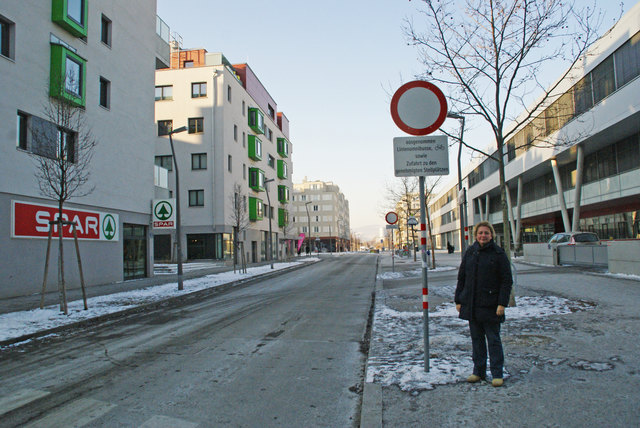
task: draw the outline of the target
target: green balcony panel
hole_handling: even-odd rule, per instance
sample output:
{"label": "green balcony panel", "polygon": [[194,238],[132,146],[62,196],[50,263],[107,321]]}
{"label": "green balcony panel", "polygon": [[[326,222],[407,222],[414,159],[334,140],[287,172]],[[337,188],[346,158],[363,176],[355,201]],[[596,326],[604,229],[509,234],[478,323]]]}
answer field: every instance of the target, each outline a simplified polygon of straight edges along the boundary
{"label": "green balcony panel", "polygon": [[288,158],[289,152],[289,142],[284,138],[278,138],[277,141],[277,151],[280,156],[284,158]]}
{"label": "green balcony panel", "polygon": [[287,163],[283,160],[277,160],[277,172],[278,178],[283,179],[287,179],[288,177],[288,167]]}
{"label": "green balcony panel", "polygon": [[278,211],[278,223],[279,227],[284,227],[289,224],[288,211],[285,209],[279,208]]}
{"label": "green balcony panel", "polygon": [[85,106],[86,100],[86,60],[61,45],[51,44],[50,89],[50,96],[56,98],[61,98],[69,101],[72,105],[79,106]]}
{"label": "green balcony panel", "polygon": [[255,160],[262,160],[262,142],[257,136],[253,135],[248,135],[248,155],[250,159]]}
{"label": "green balcony panel", "polygon": [[258,221],[263,219],[264,206],[262,200],[258,198],[253,197],[249,197],[249,217],[250,221]]}
{"label": "green balcony panel", "polygon": [[74,36],[82,38],[87,36],[88,10],[88,0],[52,0],[52,21],[69,32]]}
{"label": "green balcony panel", "polygon": [[284,185],[278,185],[278,198],[279,202],[283,204],[287,204],[289,202],[290,198],[290,191],[288,187]]}
{"label": "green balcony panel", "polygon": [[264,116],[262,112],[257,108],[249,108],[248,111],[249,112],[248,117],[248,124],[251,129],[257,134],[264,134],[265,129],[264,128]]}
{"label": "green balcony panel", "polygon": [[264,171],[258,168],[251,167],[249,170],[249,184],[250,188],[257,192],[261,192],[265,190],[264,186],[264,182],[265,178]]}

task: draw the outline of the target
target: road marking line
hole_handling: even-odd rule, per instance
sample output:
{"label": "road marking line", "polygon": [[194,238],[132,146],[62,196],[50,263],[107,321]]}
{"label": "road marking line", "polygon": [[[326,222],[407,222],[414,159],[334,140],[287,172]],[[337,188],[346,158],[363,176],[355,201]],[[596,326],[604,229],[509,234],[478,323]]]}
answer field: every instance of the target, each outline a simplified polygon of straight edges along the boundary
{"label": "road marking line", "polygon": [[61,427],[81,427],[86,425],[94,420],[99,418],[115,407],[116,405],[97,400],[83,398],[72,402],[65,406],[55,411],[32,423],[25,426],[25,428],[38,428],[36,427],[48,428],[56,426]]}
{"label": "road marking line", "polygon": [[0,398],[0,415],[6,414],[8,412],[23,406],[31,402],[50,394],[49,392],[26,388],[17,391],[10,396]]}
{"label": "road marking line", "polygon": [[165,416],[155,415],[144,423],[138,428],[194,428],[198,426],[198,424],[185,421],[181,419],[177,419]]}

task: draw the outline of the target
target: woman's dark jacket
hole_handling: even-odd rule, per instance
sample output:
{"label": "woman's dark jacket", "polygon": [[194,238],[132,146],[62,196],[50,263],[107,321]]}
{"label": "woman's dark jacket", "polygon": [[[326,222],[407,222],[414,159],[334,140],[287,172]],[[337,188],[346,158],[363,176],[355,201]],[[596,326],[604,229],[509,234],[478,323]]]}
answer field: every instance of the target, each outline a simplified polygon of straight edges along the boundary
{"label": "woman's dark jacket", "polygon": [[459,318],[467,320],[474,319],[480,321],[500,322],[504,321],[504,316],[496,316],[497,305],[508,306],[511,289],[513,283],[509,261],[504,250],[497,245],[492,240],[482,248],[477,241],[464,253],[458,275],[458,280],[455,295],[455,304],[461,304]]}

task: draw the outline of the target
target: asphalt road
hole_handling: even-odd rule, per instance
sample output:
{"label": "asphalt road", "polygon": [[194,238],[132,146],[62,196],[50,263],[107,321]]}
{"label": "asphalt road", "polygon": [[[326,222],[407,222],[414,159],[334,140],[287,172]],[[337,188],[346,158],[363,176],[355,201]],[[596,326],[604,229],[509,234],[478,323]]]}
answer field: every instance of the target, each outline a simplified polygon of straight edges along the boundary
{"label": "asphalt road", "polygon": [[76,330],[2,351],[0,358],[0,426],[91,426],[193,427],[198,426],[358,426],[364,359],[361,348],[369,314],[375,279],[377,257],[372,255],[350,255],[330,258],[305,268],[248,284],[219,295],[196,301],[190,299],[149,312],[131,315],[80,331]]}

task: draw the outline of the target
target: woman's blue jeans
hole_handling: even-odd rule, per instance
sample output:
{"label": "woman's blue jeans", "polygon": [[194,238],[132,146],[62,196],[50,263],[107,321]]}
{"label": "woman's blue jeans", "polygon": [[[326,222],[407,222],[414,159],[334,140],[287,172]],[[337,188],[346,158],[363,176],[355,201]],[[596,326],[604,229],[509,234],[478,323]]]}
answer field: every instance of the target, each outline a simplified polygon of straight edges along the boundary
{"label": "woman's blue jeans", "polygon": [[476,320],[470,320],[469,325],[472,342],[472,357],[474,366],[473,373],[482,378],[486,378],[487,360],[487,350],[488,348],[490,363],[490,370],[493,378],[503,378],[504,355],[500,335],[500,322],[484,322]]}

